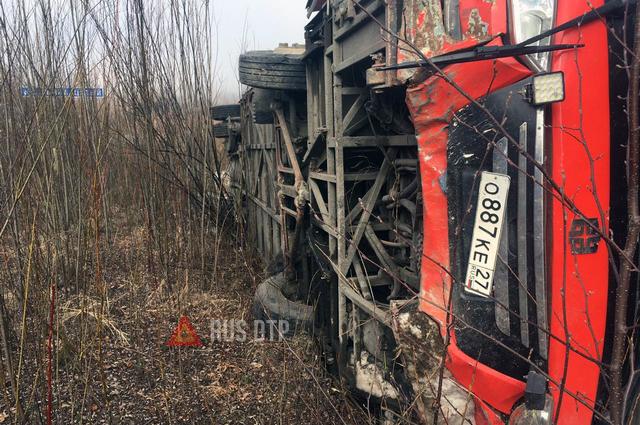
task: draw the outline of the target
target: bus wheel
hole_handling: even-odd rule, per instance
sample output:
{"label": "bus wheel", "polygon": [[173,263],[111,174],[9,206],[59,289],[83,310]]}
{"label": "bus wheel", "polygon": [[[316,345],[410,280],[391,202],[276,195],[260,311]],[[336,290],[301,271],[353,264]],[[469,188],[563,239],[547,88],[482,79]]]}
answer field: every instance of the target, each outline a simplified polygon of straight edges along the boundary
{"label": "bus wheel", "polygon": [[[282,290],[286,283],[283,272],[269,277],[260,284],[257,289],[254,297],[253,312],[256,320],[262,321],[273,324],[277,327],[277,332],[281,332],[283,337],[291,337],[301,330],[310,331],[312,330],[313,319],[314,315],[313,306],[298,302],[294,302],[288,299],[283,295]],[[266,331],[268,332],[270,326],[266,326]]]}

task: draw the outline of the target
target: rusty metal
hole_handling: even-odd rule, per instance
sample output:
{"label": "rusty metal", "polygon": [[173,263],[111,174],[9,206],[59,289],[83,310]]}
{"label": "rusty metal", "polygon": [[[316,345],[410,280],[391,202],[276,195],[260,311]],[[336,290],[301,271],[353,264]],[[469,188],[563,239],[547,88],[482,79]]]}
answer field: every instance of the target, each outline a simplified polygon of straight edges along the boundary
{"label": "rusty metal", "polygon": [[295,179],[294,187],[295,191],[295,196],[294,203],[296,207],[295,225],[293,237],[286,258],[287,262],[285,271],[288,282],[295,281],[296,277],[294,257],[299,248],[300,235],[302,230],[307,201],[309,197],[307,185],[304,179],[295,151],[289,127],[285,119],[281,106],[276,106],[274,110],[286,149],[288,158],[294,173]]}
{"label": "rusty metal", "polygon": [[383,53],[377,53],[371,56],[374,63],[371,68],[367,69],[366,74],[366,80],[368,86],[380,86],[384,85],[387,81],[387,72],[381,72],[380,69],[386,65],[385,59]]}
{"label": "rusty metal", "polygon": [[[245,191],[251,205],[250,216],[267,198],[275,200],[281,247],[286,260],[286,276],[299,288],[309,283],[304,267],[309,264],[322,271],[332,286],[324,292],[336,295],[333,299],[319,301],[330,310],[330,341],[340,371],[351,371],[357,382],[362,372],[362,356],[366,351],[361,329],[363,323],[374,320],[390,332],[390,301],[411,298],[418,287],[419,253],[422,209],[418,175],[418,154],[413,126],[399,126],[392,113],[408,116],[403,95],[398,96],[396,104],[391,104],[397,71],[382,73],[366,70],[398,63],[399,56],[397,42],[383,36],[379,22],[395,31],[400,29],[403,13],[401,0],[371,0],[361,2],[365,12],[351,0],[340,0],[319,11],[306,28],[307,46],[305,57],[307,68],[306,128],[295,124],[301,105],[295,103],[274,105],[275,122],[271,127],[274,138],[257,143],[253,124],[243,121],[243,147],[261,145],[257,150],[242,149],[239,154],[250,164],[245,173],[251,189]],[[274,171],[271,197],[255,189],[260,187],[256,179],[264,178],[265,163],[257,155],[268,150],[263,146],[272,146]],[[251,233],[259,234],[257,219],[250,222]],[[287,295],[294,295],[294,286],[282,290]],[[318,1],[308,5],[317,9]],[[313,252],[313,257],[306,254],[307,248]],[[376,367],[386,366],[377,360]]]}
{"label": "rusty metal", "polygon": [[279,125],[282,132],[287,153],[292,167],[294,171],[296,186],[300,185],[304,183],[304,178],[299,164],[294,149],[291,135],[281,107],[277,106],[274,110]]}

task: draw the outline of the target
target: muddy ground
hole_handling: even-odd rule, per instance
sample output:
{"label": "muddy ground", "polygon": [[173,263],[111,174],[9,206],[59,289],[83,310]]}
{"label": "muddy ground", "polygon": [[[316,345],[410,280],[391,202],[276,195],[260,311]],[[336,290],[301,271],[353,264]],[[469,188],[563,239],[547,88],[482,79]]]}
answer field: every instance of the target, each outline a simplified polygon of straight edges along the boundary
{"label": "muddy ground", "polygon": [[[80,302],[77,295],[63,285],[59,288],[57,325],[59,329],[55,353],[52,423],[175,424],[296,424],[370,423],[370,418],[324,370],[316,345],[308,336],[300,335],[286,341],[261,341],[253,339],[253,329],[247,329],[246,339],[226,341],[211,340],[211,320],[245,320],[252,327],[251,307],[254,288],[264,276],[262,264],[247,250],[243,251],[223,237],[215,265],[208,262],[210,268],[215,266],[215,278],[197,284],[189,265],[174,264],[180,270],[175,281],[167,282],[146,262],[144,229],[138,228],[116,236],[111,249],[103,255],[101,272],[108,291],[107,313],[98,330],[94,314],[100,301],[88,295]],[[46,351],[26,356],[24,372],[35,376],[29,402],[29,423],[47,423],[46,366]],[[187,315],[203,342],[203,347],[170,348],[166,344],[181,315]],[[0,422],[10,422],[14,410],[7,406],[6,396],[0,409]],[[87,306],[81,311],[76,307],[80,304]]]}

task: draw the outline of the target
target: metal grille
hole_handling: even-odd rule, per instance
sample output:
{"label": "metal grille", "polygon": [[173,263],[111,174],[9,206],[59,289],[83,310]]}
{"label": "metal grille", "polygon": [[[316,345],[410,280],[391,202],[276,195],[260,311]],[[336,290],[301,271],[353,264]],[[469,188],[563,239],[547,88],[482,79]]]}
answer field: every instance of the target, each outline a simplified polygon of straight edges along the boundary
{"label": "metal grille", "polygon": [[510,87],[498,91],[483,99],[484,105],[494,116],[504,119],[504,126],[510,137],[500,134],[489,124],[484,110],[470,105],[457,112],[451,127],[448,151],[447,194],[449,200],[452,270],[459,281],[463,282],[470,247],[477,196],[479,172],[484,170],[510,175],[511,182],[493,285],[493,298],[488,299],[454,290],[454,313],[466,323],[472,323],[474,327],[460,325],[455,328],[458,345],[467,354],[496,369],[520,379],[528,372],[529,366],[526,361],[515,361],[513,365],[504,365],[503,356],[513,358],[512,354],[505,352],[505,346],[543,365],[548,355],[548,316],[545,257],[545,203],[541,172],[527,156],[544,166],[544,112],[527,103],[520,94],[528,79]]}
{"label": "metal grille", "polygon": [[[517,199],[517,207],[515,213],[515,225],[509,225],[510,219],[509,214],[505,219],[506,226],[503,230],[494,282],[495,312],[496,325],[506,335],[511,335],[509,292],[517,290],[520,338],[523,345],[531,347],[530,327],[534,327],[531,333],[537,334],[538,351],[542,358],[547,358],[548,340],[546,331],[548,323],[547,316],[544,232],[545,205],[542,172],[513,146],[512,148],[516,153],[518,168],[508,167],[509,150],[509,141],[504,137],[497,141],[493,151],[493,171],[502,174],[510,174],[517,184],[511,188],[510,197]],[[529,125],[526,121],[520,124],[518,134],[519,149],[531,153],[539,165],[544,165],[544,113],[539,109],[536,113],[535,128],[535,136],[533,143],[528,136]],[[509,264],[509,233],[515,229],[516,237],[516,264]],[[536,313],[530,315],[532,309]]]}

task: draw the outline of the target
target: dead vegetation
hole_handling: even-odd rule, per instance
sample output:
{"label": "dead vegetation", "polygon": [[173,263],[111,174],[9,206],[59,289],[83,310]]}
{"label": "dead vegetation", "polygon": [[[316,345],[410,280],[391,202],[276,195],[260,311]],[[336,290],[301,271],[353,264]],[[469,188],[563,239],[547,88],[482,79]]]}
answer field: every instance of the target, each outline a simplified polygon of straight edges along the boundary
{"label": "dead vegetation", "polygon": [[[253,341],[219,341],[210,339],[210,320],[252,320],[250,308],[256,283],[262,276],[262,265],[248,253],[236,250],[228,241],[222,241],[217,272],[206,281],[189,266],[177,267],[175,281],[170,285],[149,271],[145,263],[147,255],[145,230],[140,227],[127,228],[125,222],[117,219],[119,231],[112,250],[105,250],[102,267],[107,293],[107,307],[101,309],[100,300],[89,296],[77,295],[62,286],[58,299],[59,317],[54,347],[53,418],[54,423],[297,423],[368,423],[366,415],[345,399],[345,393],[325,372],[312,339],[302,335],[285,342]],[[24,407],[30,423],[46,423],[46,385],[41,376],[46,362],[46,346],[45,342],[24,354],[21,385],[31,397]],[[187,314],[205,343],[201,348],[168,348],[166,342],[182,314]],[[0,410],[3,420],[14,419],[15,409],[5,388],[5,395]],[[102,337],[98,340],[94,332],[98,323],[102,328]],[[208,254],[207,265],[213,259]]]}
{"label": "dead vegetation", "polygon": [[[311,339],[299,338],[287,343],[217,342],[209,339],[210,319],[247,319],[253,292],[263,266],[245,248],[220,184],[222,158],[210,132],[209,106],[215,104],[217,90],[214,28],[209,1],[171,1],[159,5],[141,0],[1,2],[0,8],[0,218],[0,422],[27,423],[309,423],[355,422],[360,413],[344,400],[344,396],[323,371]],[[182,314],[188,315],[206,344],[200,349],[169,348],[164,345]],[[104,88],[104,97],[97,97],[83,88]]]}

